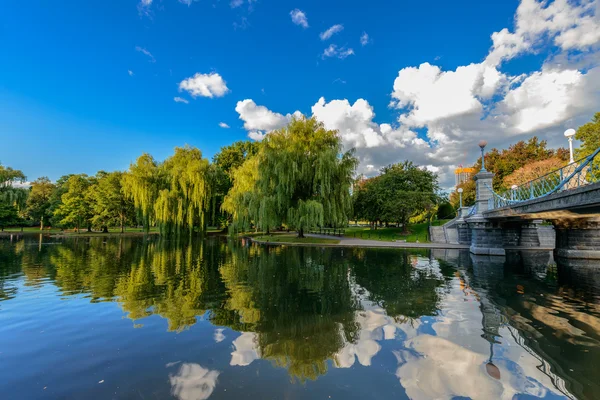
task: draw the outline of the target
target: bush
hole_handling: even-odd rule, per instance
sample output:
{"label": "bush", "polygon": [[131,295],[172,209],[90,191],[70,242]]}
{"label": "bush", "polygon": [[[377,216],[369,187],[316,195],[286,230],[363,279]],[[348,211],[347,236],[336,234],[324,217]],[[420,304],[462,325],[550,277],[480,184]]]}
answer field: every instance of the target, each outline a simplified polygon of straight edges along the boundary
{"label": "bush", "polygon": [[437,214],[437,218],[440,219],[451,219],[455,217],[456,213],[456,212],[453,206],[449,203],[444,203],[439,206]]}

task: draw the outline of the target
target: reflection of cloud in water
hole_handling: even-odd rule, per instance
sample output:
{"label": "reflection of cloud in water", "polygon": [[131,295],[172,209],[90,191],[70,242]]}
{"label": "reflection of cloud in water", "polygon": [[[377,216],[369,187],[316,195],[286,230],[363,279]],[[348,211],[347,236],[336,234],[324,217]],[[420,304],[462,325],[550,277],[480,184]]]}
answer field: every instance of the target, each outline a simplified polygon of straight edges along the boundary
{"label": "reflection of cloud in water", "polygon": [[[473,399],[512,399],[516,393],[524,393],[538,397],[545,397],[550,390],[555,394],[561,394],[555,391],[549,378],[538,371],[527,354],[523,354],[517,365],[503,358],[494,359],[494,363],[500,371],[500,378],[496,380],[488,375],[485,368],[489,355],[475,352],[443,338],[429,335],[420,335],[405,343],[407,348],[416,351],[419,355],[407,350],[394,352],[400,364],[396,374],[410,399],[448,399],[459,396],[469,397]],[[519,352],[518,346],[510,346]]]}
{"label": "reflection of cloud in water", "polygon": [[216,343],[220,343],[221,342],[226,338],[224,334],[223,333],[224,329],[222,328],[217,328],[219,329],[215,329],[214,336],[213,336]]}
{"label": "reflection of cloud in water", "polygon": [[236,350],[231,353],[232,357],[230,363],[233,366],[246,366],[251,364],[255,360],[260,358],[258,346],[258,337],[256,333],[250,332],[244,332],[232,342]]}
{"label": "reflection of cloud in water", "polygon": [[192,363],[183,363],[177,374],[169,376],[171,385],[171,394],[180,400],[200,400],[207,399],[213,392],[216,386],[218,377],[221,372],[214,370],[209,370],[204,368],[198,364]]}

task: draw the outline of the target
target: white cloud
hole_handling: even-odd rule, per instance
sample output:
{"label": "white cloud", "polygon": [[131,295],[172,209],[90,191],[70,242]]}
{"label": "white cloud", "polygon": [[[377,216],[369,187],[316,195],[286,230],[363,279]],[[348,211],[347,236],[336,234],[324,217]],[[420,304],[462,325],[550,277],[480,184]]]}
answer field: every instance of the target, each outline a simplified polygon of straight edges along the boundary
{"label": "white cloud", "polygon": [[483,64],[471,64],[467,66],[458,67],[455,71],[443,71],[438,67],[424,62],[418,68],[408,67],[400,70],[393,87],[392,98],[396,100],[395,107],[410,110],[400,117],[400,121],[408,126],[421,127],[441,119],[459,115],[480,113],[483,109],[481,99],[493,96],[497,90],[507,83],[507,78],[493,67]]}
{"label": "white cloud", "polygon": [[222,328],[216,328],[213,337],[216,343],[220,343],[221,342],[226,338],[224,334],[223,333],[224,329]]}
{"label": "white cloud", "polygon": [[323,60],[324,59],[330,57],[336,57],[340,59],[344,59],[349,56],[355,54],[353,48],[339,47],[335,44],[331,44],[330,46],[325,49],[322,55]]}
{"label": "white cloud", "polygon": [[128,70],[128,74],[129,76],[133,76],[134,74],[134,72],[130,70]]}
{"label": "white cloud", "polygon": [[149,62],[153,62],[152,63],[156,62],[156,61],[153,55],[146,49],[139,46],[136,46],[135,49],[138,52],[140,52],[148,57],[149,57]]}
{"label": "white cloud", "polygon": [[365,32],[361,35],[360,40],[360,42],[362,46],[366,46],[369,42],[370,40],[369,35]]}
{"label": "white cloud", "polygon": [[244,3],[244,0],[231,0],[230,5],[231,8],[236,8],[240,6]]}
{"label": "white cloud", "polygon": [[220,122],[219,125],[219,127],[226,129],[229,129],[230,127],[229,125],[223,122]]}
{"label": "white cloud", "polygon": [[174,96],[174,101],[178,103],[183,103],[188,104],[189,102],[188,100],[181,97],[177,97],[179,96],[175,97]]}
{"label": "white cloud", "polygon": [[330,38],[335,34],[340,32],[344,29],[343,25],[339,24],[336,24],[331,27],[325,31],[321,33],[320,32],[320,36],[321,40],[326,40]]}
{"label": "white cloud", "polygon": [[297,25],[301,26],[304,28],[308,28],[309,26],[307,18],[305,13],[299,9],[295,9],[290,12],[290,15],[293,23]]}
{"label": "white cloud", "polygon": [[194,97],[200,96],[212,98],[215,97],[221,97],[230,92],[223,78],[217,73],[203,74],[197,73],[192,77],[188,78],[180,82],[179,87],[179,91],[186,90]]}
{"label": "white cloud", "polygon": [[598,94],[600,90],[600,66],[584,74],[577,70],[571,69],[559,70],[543,69],[528,76],[519,87],[510,90],[499,105],[505,116],[504,126],[519,133],[527,133],[557,125],[575,116],[589,104],[598,104]]}
{"label": "white cloud", "polygon": [[522,0],[515,15],[515,29],[512,33],[507,28],[492,34],[493,45],[486,61],[492,65],[497,65],[522,53],[534,51],[550,39],[563,50],[576,49],[583,50],[599,43],[600,39],[600,3],[596,0],[583,0],[579,2],[573,2],[566,0],[556,0],[552,2],[531,0]]}
{"label": "white cloud", "polygon": [[248,136],[254,140],[262,140],[266,133],[286,126],[291,120],[293,116],[299,117],[302,115],[298,110],[293,114],[284,115],[270,111],[267,107],[257,105],[251,98],[238,102],[235,109],[238,113],[240,119],[244,121],[244,128],[249,132]]}
{"label": "white cloud", "polygon": [[183,363],[177,374],[169,376],[171,387],[171,394],[180,400],[201,400],[208,399],[215,389],[220,372],[215,370],[209,370],[195,363]]}

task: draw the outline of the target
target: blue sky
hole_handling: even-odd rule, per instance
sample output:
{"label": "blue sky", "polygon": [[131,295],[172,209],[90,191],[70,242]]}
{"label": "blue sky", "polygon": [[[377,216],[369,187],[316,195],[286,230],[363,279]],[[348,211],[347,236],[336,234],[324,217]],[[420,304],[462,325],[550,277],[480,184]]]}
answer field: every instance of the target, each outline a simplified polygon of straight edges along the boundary
{"label": "blue sky", "polygon": [[[584,82],[596,75],[598,41],[593,32],[597,26],[598,1],[583,0],[572,6],[558,0],[548,5],[533,0],[492,2],[472,1],[401,2],[397,1],[222,1],[132,0],[94,2],[66,0],[60,2],[4,0],[0,14],[0,163],[24,170],[29,179],[44,175],[54,179],[69,173],[124,169],[144,151],[164,160],[176,145],[194,144],[209,158],[223,145],[250,137],[259,138],[281,125],[296,111],[322,119],[328,128],[340,130],[346,147],[356,147],[361,161],[361,172],[371,173],[383,165],[407,158],[445,174],[459,163],[472,162],[477,154],[470,148],[475,137],[489,132],[491,144],[502,145],[535,134],[544,134],[557,145],[564,126],[588,120],[597,106],[598,89]],[[202,79],[186,87],[197,87],[210,75],[218,76],[225,91],[203,95],[180,88],[181,82],[198,74]],[[556,97],[552,118],[539,111],[553,106],[523,103],[523,96],[552,84],[547,95]],[[491,35],[505,28],[510,36],[501,38],[512,47],[494,44]],[[562,104],[585,94],[588,106],[574,106]],[[305,17],[307,27],[293,21],[291,12],[299,9]],[[338,23],[344,28],[323,40],[320,35]],[[527,20],[546,24],[541,30],[529,31]],[[554,22],[558,17],[571,18],[564,24]],[[579,24],[583,17],[591,17],[591,23]],[[534,107],[526,116],[519,113],[530,106]],[[491,85],[478,83],[492,76]],[[369,40],[360,43],[365,32]],[[188,102],[175,102],[176,96]]]}

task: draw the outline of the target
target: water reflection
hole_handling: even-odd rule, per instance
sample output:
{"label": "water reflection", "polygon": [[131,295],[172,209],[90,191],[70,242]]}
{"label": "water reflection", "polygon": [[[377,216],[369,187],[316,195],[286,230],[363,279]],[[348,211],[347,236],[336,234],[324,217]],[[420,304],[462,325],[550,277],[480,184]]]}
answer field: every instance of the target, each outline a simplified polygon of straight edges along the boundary
{"label": "water reflection", "polygon": [[[145,358],[144,343],[160,343],[179,338],[182,344],[169,344],[171,351],[189,356],[167,360],[169,388],[161,388],[160,378],[142,386],[155,396],[165,390],[178,399],[206,399],[218,388],[225,392],[252,386],[253,379],[245,374],[286,370],[291,388],[313,388],[309,382],[333,380],[326,390],[334,391],[336,375],[349,374],[358,386],[369,387],[377,375],[394,379],[401,387],[400,391],[389,381],[377,390],[384,396],[396,393],[415,399],[468,397],[473,399],[512,398],[522,395],[541,397],[593,398],[600,388],[595,367],[600,355],[600,283],[593,265],[561,262],[548,253],[509,253],[506,258],[474,256],[461,251],[417,251],[267,247],[222,240],[182,242],[140,239],[107,240],[99,238],[35,241],[24,239],[14,242],[0,240],[0,319],[5,307],[32,300],[27,296],[53,288],[62,300],[86,299],[85,309],[92,317],[100,303],[116,303],[130,322],[128,330],[113,334],[106,328],[112,340],[140,341],[135,356]],[[7,360],[19,359],[18,314],[13,313],[0,331],[0,337],[8,340]],[[275,377],[252,388],[257,396],[279,395],[273,388]],[[192,328],[203,324],[209,329],[204,339],[194,339]],[[161,332],[151,324],[153,315],[166,319]],[[164,374],[164,360],[162,372],[147,365],[144,375]],[[195,341],[211,356],[191,352]],[[31,374],[43,375],[52,358]],[[65,383],[63,396],[69,397],[73,388]],[[307,392],[299,392],[298,397],[310,397]],[[164,337],[165,331],[177,336]],[[362,368],[358,376],[351,371]],[[43,308],[43,303],[28,303]],[[79,329],[87,329],[83,321]]]}

